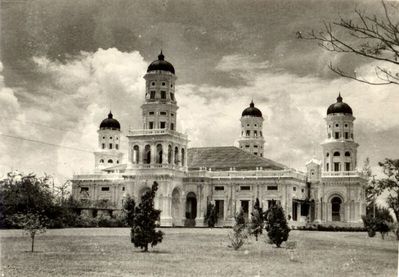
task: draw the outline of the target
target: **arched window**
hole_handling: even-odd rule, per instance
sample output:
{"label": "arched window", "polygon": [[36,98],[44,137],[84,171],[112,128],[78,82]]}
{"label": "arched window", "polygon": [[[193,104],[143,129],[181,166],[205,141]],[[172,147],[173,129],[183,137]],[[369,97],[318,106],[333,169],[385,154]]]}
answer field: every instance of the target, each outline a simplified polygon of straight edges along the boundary
{"label": "arched window", "polygon": [[133,148],[132,162],[135,164],[138,164],[139,162],[139,146],[137,145],[136,144]]}
{"label": "arched window", "polygon": [[163,149],[161,144],[158,144],[156,148],[156,154],[157,152],[156,161],[158,164],[162,164]]}
{"label": "arched window", "polygon": [[174,160],[175,164],[178,165],[179,161],[178,155],[179,153],[178,147],[175,147]]}
{"label": "arched window", "polygon": [[112,164],[113,162],[112,158],[111,160],[110,158],[108,161],[109,164]]}
{"label": "arched window", "polygon": [[150,145],[146,145],[144,150],[143,163],[146,164],[150,164],[151,162],[151,149]]}
{"label": "arched window", "polygon": [[172,157],[173,153],[172,146],[170,145],[168,145],[168,163],[171,164],[172,162]]}
{"label": "arched window", "polygon": [[334,156],[340,156],[340,152],[336,151],[335,153],[334,151]]}
{"label": "arched window", "polygon": [[326,155],[326,157],[329,157],[329,152],[327,152]]}
{"label": "arched window", "polygon": [[104,163],[104,159],[100,159],[99,163]]}
{"label": "arched window", "polygon": [[118,159],[116,163],[119,164],[119,160]]}
{"label": "arched window", "polygon": [[185,164],[185,151],[183,147],[181,150],[181,165],[184,166]]}
{"label": "arched window", "polygon": [[352,154],[348,151],[346,151],[345,154],[346,157],[350,157],[351,155]]}

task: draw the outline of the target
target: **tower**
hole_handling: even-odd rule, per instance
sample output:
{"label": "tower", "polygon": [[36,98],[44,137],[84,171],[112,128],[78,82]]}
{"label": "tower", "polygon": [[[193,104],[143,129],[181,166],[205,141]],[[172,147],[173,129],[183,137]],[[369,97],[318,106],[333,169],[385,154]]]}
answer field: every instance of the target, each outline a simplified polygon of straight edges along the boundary
{"label": "tower", "polygon": [[262,130],[263,120],[262,113],[259,109],[255,107],[253,101],[251,101],[250,106],[242,112],[241,123],[241,135],[238,141],[240,148],[248,152],[258,156],[263,157],[264,148],[265,139],[264,141]]}
{"label": "tower", "polygon": [[326,123],[327,139],[322,143],[323,153],[323,166],[324,172],[331,172],[354,171],[357,165],[357,149],[358,145],[354,139],[354,125],[353,123],[355,119],[351,107],[347,104],[343,102],[343,99],[339,93],[336,103],[330,105],[327,111]]}
{"label": "tower", "polygon": [[113,118],[113,115],[110,110],[107,118],[102,121],[99,128],[98,132],[98,150],[94,152],[95,160],[95,168],[97,171],[110,166],[118,165],[121,161],[123,157],[123,154],[120,150],[120,135],[121,133],[120,128],[120,124],[117,120]]}
{"label": "tower", "polygon": [[185,171],[187,170],[187,136],[178,132],[176,127],[178,106],[175,96],[175,82],[177,78],[175,74],[175,70],[172,64],[165,60],[162,50],[157,59],[150,64],[144,77],[146,81],[145,100],[142,106],[143,126],[143,130],[130,130],[128,135],[129,143],[129,153],[128,162],[130,168],[167,168]]}

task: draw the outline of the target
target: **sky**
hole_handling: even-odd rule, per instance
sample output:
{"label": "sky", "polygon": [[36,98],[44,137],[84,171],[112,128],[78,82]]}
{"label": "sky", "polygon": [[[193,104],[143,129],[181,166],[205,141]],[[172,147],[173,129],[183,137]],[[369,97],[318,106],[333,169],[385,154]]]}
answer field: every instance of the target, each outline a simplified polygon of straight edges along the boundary
{"label": "sky", "polygon": [[[313,157],[321,159],[321,142],[327,137],[325,119],[328,105],[335,103],[339,92],[353,110],[355,118],[355,139],[359,144],[358,163],[361,168],[366,156],[370,158],[373,170],[378,173],[378,162],[386,158],[399,158],[399,87],[394,85],[384,86],[371,86],[337,76],[328,69],[329,62],[373,80],[375,66],[386,66],[381,63],[326,51],[314,41],[298,40],[295,32],[321,31],[323,22],[333,22],[343,18],[353,18],[355,8],[381,15],[382,9],[379,1],[236,1],[68,1],[38,0],[34,1],[3,1],[1,6],[0,109],[0,174],[16,169],[23,172],[48,173],[61,183],[76,173],[88,172],[93,169],[98,126],[110,110],[120,122],[125,135],[130,128],[141,128],[141,105],[144,100],[145,83],[143,77],[149,64],[154,61],[162,48],[166,59],[174,65],[177,77],[176,96],[178,103],[178,130],[189,135],[189,147],[234,145],[240,133],[240,115],[252,99],[264,115],[265,156],[293,168],[304,171],[306,162]],[[126,151],[127,138],[120,147]],[[339,29],[336,34],[345,35]]]}

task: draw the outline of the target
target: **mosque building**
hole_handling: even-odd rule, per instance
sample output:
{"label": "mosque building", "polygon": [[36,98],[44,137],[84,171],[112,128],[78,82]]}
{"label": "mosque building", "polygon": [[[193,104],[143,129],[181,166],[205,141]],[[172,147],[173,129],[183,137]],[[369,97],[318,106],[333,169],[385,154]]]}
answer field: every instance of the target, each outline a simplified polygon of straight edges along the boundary
{"label": "mosque building", "polygon": [[[82,203],[82,213],[91,216],[115,216],[121,211],[124,199],[129,195],[139,202],[143,193],[155,182],[159,185],[154,206],[162,211],[160,221],[161,226],[204,226],[204,216],[209,202],[215,203],[218,215],[217,226],[231,226],[234,222],[234,216],[241,208],[248,219],[257,198],[266,210],[274,199],[283,207],[290,225],[298,226],[310,223],[355,226],[359,225],[366,208],[364,186],[366,180],[361,173],[356,170],[357,162],[357,144],[354,137],[354,116],[351,108],[340,95],[335,103],[328,107],[326,121],[326,139],[322,142],[323,154],[322,161],[313,159],[306,164],[307,172],[301,172],[266,158],[264,151],[263,116],[252,100],[241,116],[241,133],[237,141],[238,146],[188,148],[188,136],[178,131],[177,113],[178,109],[175,85],[177,79],[173,65],[167,61],[161,51],[157,60],[150,64],[144,77],[146,81],[145,100],[141,107],[143,119],[142,130],[127,130],[128,152],[123,154],[120,149],[122,131],[120,124],[111,113],[101,122],[98,132],[98,147],[94,153],[95,167],[91,173],[74,175],[72,179],[72,196]],[[122,164],[123,156],[127,155],[127,163]]]}

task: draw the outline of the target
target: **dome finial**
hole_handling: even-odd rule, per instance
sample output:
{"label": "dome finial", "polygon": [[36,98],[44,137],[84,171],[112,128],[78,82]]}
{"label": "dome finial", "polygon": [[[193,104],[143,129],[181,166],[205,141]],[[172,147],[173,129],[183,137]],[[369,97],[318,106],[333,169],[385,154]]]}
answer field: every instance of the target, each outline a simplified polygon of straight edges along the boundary
{"label": "dome finial", "polygon": [[111,109],[108,115],[108,118],[112,119],[113,117],[113,113],[112,115]]}
{"label": "dome finial", "polygon": [[254,103],[252,98],[250,105],[250,107],[254,107]]}
{"label": "dome finial", "polygon": [[158,60],[164,60],[164,56],[161,48],[161,51],[159,55],[158,56]]}
{"label": "dome finial", "polygon": [[339,96],[337,98],[337,102],[342,102],[343,98],[341,96],[339,91]]}

